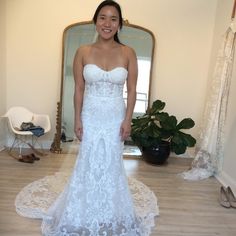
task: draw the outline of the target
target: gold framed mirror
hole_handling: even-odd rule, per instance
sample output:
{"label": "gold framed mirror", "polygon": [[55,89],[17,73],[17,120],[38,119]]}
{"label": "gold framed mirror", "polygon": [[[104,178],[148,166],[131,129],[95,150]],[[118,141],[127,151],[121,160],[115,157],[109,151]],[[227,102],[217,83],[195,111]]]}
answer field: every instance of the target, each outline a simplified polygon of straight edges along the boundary
{"label": "gold framed mirror", "polygon": [[[75,140],[74,129],[74,107],[73,103],[74,89],[73,68],[72,68],[74,56],[77,48],[84,44],[94,43],[97,37],[95,27],[92,21],[84,21],[67,26],[63,32],[62,55],[61,78],[60,102],[58,102],[57,107],[56,131],[50,151],[60,153],[61,151],[61,143]],[[143,114],[149,106],[150,96],[150,90],[152,78],[153,57],[155,45],[155,37],[151,31],[138,25],[131,24],[126,20],[124,20],[123,28],[119,33],[119,38],[122,43],[131,47],[135,50],[138,61],[138,71],[137,94],[137,98],[133,116],[137,116]],[[126,87],[125,85],[123,96],[126,102],[127,96]]]}

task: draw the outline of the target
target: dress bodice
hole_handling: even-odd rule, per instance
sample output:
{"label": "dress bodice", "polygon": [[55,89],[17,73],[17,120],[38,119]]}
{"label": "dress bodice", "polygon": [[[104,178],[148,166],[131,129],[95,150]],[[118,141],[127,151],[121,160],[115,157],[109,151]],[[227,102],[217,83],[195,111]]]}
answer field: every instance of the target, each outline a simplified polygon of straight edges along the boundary
{"label": "dress bodice", "polygon": [[85,80],[85,94],[88,96],[109,97],[119,97],[123,96],[123,87],[128,74],[128,71],[123,67],[117,67],[113,69],[108,71],[104,70],[96,65],[94,64],[86,64],[84,67],[83,75]]}

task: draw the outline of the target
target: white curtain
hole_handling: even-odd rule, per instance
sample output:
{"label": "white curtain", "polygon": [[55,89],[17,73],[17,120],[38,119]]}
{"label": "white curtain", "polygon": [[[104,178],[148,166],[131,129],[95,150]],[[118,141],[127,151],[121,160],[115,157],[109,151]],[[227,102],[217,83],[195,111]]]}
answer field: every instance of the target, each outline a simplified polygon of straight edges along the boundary
{"label": "white curtain", "polygon": [[190,170],[182,173],[181,174],[184,179],[191,180],[198,180],[207,178],[214,175],[221,170],[223,159],[224,135],[224,126],[226,118],[228,97],[232,72],[234,52],[234,48],[236,27],[236,23],[232,22],[230,26],[225,33],[221,47],[219,50],[209,93],[204,113],[202,125],[200,133],[200,138],[196,150],[196,154],[191,166]]}

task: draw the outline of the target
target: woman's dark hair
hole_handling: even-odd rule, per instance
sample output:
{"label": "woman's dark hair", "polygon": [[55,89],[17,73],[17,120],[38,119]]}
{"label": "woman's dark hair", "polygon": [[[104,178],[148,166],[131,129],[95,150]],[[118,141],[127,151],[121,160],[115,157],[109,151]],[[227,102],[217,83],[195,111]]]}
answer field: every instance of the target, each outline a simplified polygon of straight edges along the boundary
{"label": "woman's dark hair", "polygon": [[[106,6],[111,6],[115,7],[118,12],[119,17],[119,21],[120,29],[121,29],[123,25],[123,21],[121,9],[120,5],[116,2],[112,0],[106,0],[102,2],[101,2],[97,8],[93,17],[93,21],[95,25],[96,24],[98,16],[99,13],[102,8]],[[118,37],[118,32],[116,32],[116,34],[114,36],[114,40],[117,42],[121,44],[121,43]]]}

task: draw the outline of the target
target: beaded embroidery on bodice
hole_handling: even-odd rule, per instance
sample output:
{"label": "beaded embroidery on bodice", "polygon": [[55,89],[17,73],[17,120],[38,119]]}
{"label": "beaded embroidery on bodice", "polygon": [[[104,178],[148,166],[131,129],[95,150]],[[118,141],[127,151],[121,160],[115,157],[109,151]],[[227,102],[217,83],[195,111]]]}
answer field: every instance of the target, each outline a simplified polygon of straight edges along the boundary
{"label": "beaded embroidery on bodice", "polygon": [[109,71],[106,71],[94,64],[86,64],[84,67],[83,75],[86,82],[85,85],[85,91],[86,95],[90,96],[107,97],[122,97],[123,95],[123,88],[128,72],[124,67],[117,67]]}
{"label": "beaded embroidery on bodice", "polygon": [[[94,64],[85,64],[83,74],[85,82],[85,90],[83,102],[82,117],[83,125],[92,128],[101,134],[103,133],[107,135],[110,133],[110,130],[114,131],[114,127],[120,128],[119,127],[124,118],[125,112],[125,105],[123,97],[123,89],[128,73],[128,71],[123,67],[117,67],[109,71],[106,71]],[[97,137],[97,133],[95,136]]]}

